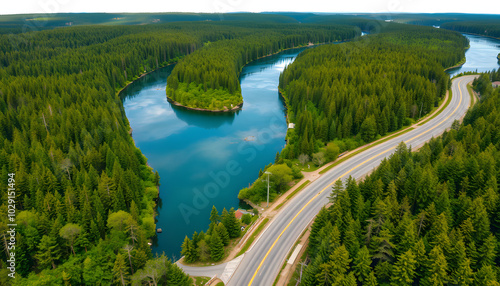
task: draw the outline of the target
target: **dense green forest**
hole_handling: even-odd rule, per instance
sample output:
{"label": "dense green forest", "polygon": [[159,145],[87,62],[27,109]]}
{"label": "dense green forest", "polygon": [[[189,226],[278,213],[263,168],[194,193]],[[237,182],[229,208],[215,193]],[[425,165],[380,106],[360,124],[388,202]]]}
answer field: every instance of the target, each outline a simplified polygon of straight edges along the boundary
{"label": "dense green forest", "polygon": [[352,26],[330,25],[282,24],[257,24],[250,28],[246,25],[237,31],[241,34],[237,37],[227,37],[227,40],[214,43],[205,43],[204,47],[198,50],[178,63],[167,80],[167,93],[168,97],[186,107],[210,110],[229,110],[242,104],[243,100],[239,83],[239,73],[245,64],[258,58],[278,52],[282,50],[312,43],[340,41],[353,38],[360,33]]}
{"label": "dense green forest", "polygon": [[[2,266],[1,285],[8,285],[13,282],[19,285],[101,285],[114,284],[117,279],[146,281],[169,279],[184,281],[186,276],[177,267],[167,263],[164,257],[153,261],[148,238],[155,234],[154,208],[158,191],[159,177],[147,165],[147,160],[134,145],[122,105],[116,91],[145,71],[170,63],[191,52],[205,41],[220,39],[221,33],[207,26],[205,31],[199,26],[158,25],[149,27],[81,27],[41,31],[20,35],[21,41],[13,42],[8,35],[0,36],[0,148],[1,186],[7,190],[8,174],[15,180],[17,237],[16,248],[2,251]],[[6,241],[7,219],[7,192],[1,192],[0,223],[2,245]],[[5,265],[6,257],[15,252],[17,279],[9,279]],[[152,265],[158,260],[163,261],[164,269],[154,278],[143,273],[159,267]]]}
{"label": "dense green forest", "polygon": [[493,19],[491,20],[487,20],[465,21],[459,21],[443,23],[441,26],[441,28],[467,33],[477,34],[495,38],[500,39],[500,19]]}
{"label": "dense green forest", "polygon": [[449,131],[425,144],[418,152],[412,152],[402,142],[394,154],[383,162],[373,173],[359,183],[350,177],[345,184],[338,180],[334,185],[330,200],[334,204],[321,210],[312,226],[308,249],[309,264],[304,271],[300,285],[379,285],[493,285],[499,285],[500,266],[500,194],[498,189],[500,158],[500,139],[498,131],[500,127],[500,89],[492,89],[490,79],[499,79],[500,71],[484,76],[474,82],[474,88],[481,93],[481,100],[467,114],[462,125],[457,124]]}
{"label": "dense green forest", "polygon": [[449,77],[444,71],[445,67],[451,66],[463,59],[465,49],[468,45],[467,41],[460,33],[426,27],[397,24],[384,26],[381,33],[363,37],[357,41],[334,45],[327,45],[308,50],[300,54],[294,62],[285,69],[280,78],[280,89],[287,104],[289,121],[295,123],[295,130],[289,130],[287,147],[282,151],[282,158],[296,158],[302,154],[311,156],[327,142],[334,140],[348,140],[353,137],[360,144],[371,141],[411,123],[431,111],[443,97],[449,85]]}

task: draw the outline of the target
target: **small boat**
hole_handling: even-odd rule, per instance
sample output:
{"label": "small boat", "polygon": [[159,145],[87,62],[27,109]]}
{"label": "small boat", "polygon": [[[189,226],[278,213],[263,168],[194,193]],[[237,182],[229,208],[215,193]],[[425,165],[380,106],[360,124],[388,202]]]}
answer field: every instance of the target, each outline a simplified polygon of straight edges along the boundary
{"label": "small boat", "polygon": [[162,233],[162,229],[160,228],[158,228],[157,231],[157,233]]}

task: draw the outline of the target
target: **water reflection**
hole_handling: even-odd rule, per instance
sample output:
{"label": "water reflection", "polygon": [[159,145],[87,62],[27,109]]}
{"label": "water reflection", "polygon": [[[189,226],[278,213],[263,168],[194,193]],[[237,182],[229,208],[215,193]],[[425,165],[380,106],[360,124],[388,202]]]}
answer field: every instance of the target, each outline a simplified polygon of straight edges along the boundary
{"label": "water reflection", "polygon": [[497,59],[497,56],[500,51],[500,41],[490,38],[467,34],[462,34],[469,39],[470,44],[470,48],[465,53],[466,58],[466,62],[463,66],[453,69],[447,71],[452,76],[463,72],[470,71],[486,72],[491,70],[500,68],[500,65]]}

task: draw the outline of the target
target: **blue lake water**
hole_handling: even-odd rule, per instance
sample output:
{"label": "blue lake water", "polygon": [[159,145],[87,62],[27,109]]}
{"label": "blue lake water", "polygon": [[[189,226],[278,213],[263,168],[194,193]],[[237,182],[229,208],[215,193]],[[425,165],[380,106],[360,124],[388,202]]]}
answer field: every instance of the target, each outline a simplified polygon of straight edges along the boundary
{"label": "blue lake water", "polygon": [[199,231],[208,229],[210,212],[213,204],[221,212],[223,208],[238,207],[239,201],[237,195],[240,189],[249,186],[258,176],[259,169],[274,161],[276,153],[284,147],[286,131],[285,110],[278,93],[279,73],[304,49],[293,49],[252,62],[243,68],[240,78],[244,102],[243,109],[236,113],[211,113],[191,111],[171,105],[166,99],[166,80],[173,67],[164,68],[140,78],[121,93],[127,117],[133,130],[133,137],[137,146],[148,159],[148,164],[158,171],[161,177],[160,198],[157,220],[157,228],[162,228],[164,233],[158,234],[153,246],[153,253],[164,253],[171,257],[179,258],[182,243],[186,235],[191,236],[194,231]]}

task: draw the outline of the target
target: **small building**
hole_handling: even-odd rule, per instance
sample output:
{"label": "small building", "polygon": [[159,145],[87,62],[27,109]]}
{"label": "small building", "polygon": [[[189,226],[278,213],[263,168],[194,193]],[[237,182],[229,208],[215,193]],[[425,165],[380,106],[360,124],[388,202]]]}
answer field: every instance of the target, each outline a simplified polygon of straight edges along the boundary
{"label": "small building", "polygon": [[288,125],[288,129],[294,129],[295,125],[294,123],[289,123]]}
{"label": "small building", "polygon": [[492,87],[495,88],[499,87],[500,85],[500,81],[494,81],[496,82],[492,82]]}
{"label": "small building", "polygon": [[237,210],[235,213],[236,220],[237,219],[241,219],[241,218],[243,214],[240,210]]}

